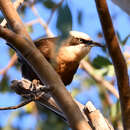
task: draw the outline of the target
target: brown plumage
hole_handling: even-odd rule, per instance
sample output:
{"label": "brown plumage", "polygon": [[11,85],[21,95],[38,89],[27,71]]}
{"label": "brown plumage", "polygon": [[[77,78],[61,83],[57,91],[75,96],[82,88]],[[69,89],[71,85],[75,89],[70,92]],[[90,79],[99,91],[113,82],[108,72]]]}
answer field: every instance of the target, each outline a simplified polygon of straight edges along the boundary
{"label": "brown plumage", "polygon": [[[61,46],[56,52],[56,43],[60,41],[59,40],[58,38],[46,38],[35,41],[34,42],[36,46],[45,57],[52,65],[56,71],[60,76],[64,84],[66,85],[70,84],[72,80],[74,75],[76,72],[79,65],[81,59],[90,51],[91,47],[95,45],[99,46],[103,46],[98,43],[92,41],[88,35],[80,32],[75,31],[71,31],[70,36],[67,40],[63,41],[63,45],[62,43]],[[30,80],[31,81],[38,78],[31,68],[25,62],[21,62],[22,66],[21,68],[22,74],[23,77]],[[81,34],[85,35],[82,38]],[[79,32],[80,34],[81,35],[77,35]],[[76,33],[76,37],[75,34],[75,32]]]}

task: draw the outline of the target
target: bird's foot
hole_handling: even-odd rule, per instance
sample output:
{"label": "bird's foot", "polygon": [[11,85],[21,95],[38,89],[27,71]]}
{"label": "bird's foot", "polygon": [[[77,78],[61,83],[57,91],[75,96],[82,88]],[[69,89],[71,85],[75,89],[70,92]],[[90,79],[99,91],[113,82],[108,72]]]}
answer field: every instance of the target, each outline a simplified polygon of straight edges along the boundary
{"label": "bird's foot", "polygon": [[47,92],[51,91],[51,88],[44,85],[40,85],[40,81],[36,79],[34,79],[31,84],[30,87],[30,91],[34,93],[39,95],[39,93],[43,92],[47,93]]}
{"label": "bird's foot", "polygon": [[29,89],[31,89],[29,90],[35,92],[38,87],[40,83],[40,81],[36,79],[32,80],[31,84]]}
{"label": "bird's foot", "polygon": [[26,92],[26,94],[22,94],[23,97],[30,99],[34,101],[38,100],[39,99],[46,93],[50,91],[51,91],[50,87],[48,87],[44,85],[40,85],[40,81],[36,79],[34,79],[31,83],[30,88],[29,86],[29,91],[31,91],[27,94]]}

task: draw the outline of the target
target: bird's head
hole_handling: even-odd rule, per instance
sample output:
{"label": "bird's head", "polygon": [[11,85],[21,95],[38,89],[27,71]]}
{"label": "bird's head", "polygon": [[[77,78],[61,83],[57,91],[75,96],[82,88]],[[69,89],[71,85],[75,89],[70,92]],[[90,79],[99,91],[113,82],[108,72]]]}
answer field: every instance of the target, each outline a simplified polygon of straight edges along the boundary
{"label": "bird's head", "polygon": [[104,46],[97,42],[95,42],[91,39],[89,35],[85,33],[76,31],[71,31],[69,32],[70,42],[69,41],[70,45],[78,45],[83,44],[87,47],[94,47],[92,46],[104,47]]}
{"label": "bird's head", "polygon": [[69,37],[66,42],[66,45],[62,51],[63,52],[66,54],[66,59],[70,59],[70,61],[73,60],[77,60],[79,61],[87,55],[92,47],[95,46],[102,47],[104,46],[99,43],[92,41],[92,40],[89,36],[88,34],[82,32],[74,31],[70,31],[69,33]]}

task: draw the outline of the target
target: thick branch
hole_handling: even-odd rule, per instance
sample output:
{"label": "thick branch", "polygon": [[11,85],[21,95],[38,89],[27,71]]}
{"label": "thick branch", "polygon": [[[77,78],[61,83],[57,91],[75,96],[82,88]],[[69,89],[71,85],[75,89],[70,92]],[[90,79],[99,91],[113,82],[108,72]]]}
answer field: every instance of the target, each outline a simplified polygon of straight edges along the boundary
{"label": "thick branch", "polygon": [[7,29],[1,27],[0,30],[0,36],[7,40],[8,42],[12,43],[13,47],[14,45],[24,57],[26,57],[27,62],[31,64],[29,65],[33,68],[40,79],[41,79],[42,83],[51,88],[52,88],[51,94],[57,102],[66,115],[69,122],[72,128],[76,130],[84,129],[89,128],[87,129],[91,129],[90,127],[85,120],[81,112],[78,107],[75,103],[70,94],[66,89],[64,85],[58,75],[53,69],[51,65],[48,63],[44,57],[39,51],[36,47],[30,46],[30,44],[24,38],[19,35],[18,35]]}
{"label": "thick branch", "polygon": [[[92,124],[91,125],[92,129],[94,125],[95,129],[97,129],[102,128],[108,130],[106,129],[110,130],[109,128],[113,129],[110,123],[108,123],[107,119],[105,119],[101,113],[97,110],[96,109],[94,106],[87,105],[85,106],[81,104],[77,101],[75,100],[76,103],[79,107],[82,113],[86,120],[86,121],[90,122],[89,121],[87,117],[89,117]],[[68,122],[66,117],[62,111],[56,103],[52,96],[48,93],[41,92],[41,89],[38,89],[43,87],[45,87],[39,84],[37,87],[37,90],[40,90],[39,93],[40,91],[43,95],[42,97],[38,98],[37,102],[46,107],[50,110],[51,110],[56,113],[57,113],[57,115],[61,117],[67,122]],[[19,81],[17,80],[13,81],[11,87],[16,93],[22,96],[24,95],[24,97],[28,99],[28,96],[25,96],[32,93],[32,91],[30,89],[31,82],[25,79],[23,79]],[[90,101],[86,104],[93,104]],[[87,110],[85,109],[90,109],[88,110],[90,111],[86,112]],[[93,107],[94,109],[94,110],[92,109]],[[100,121],[99,119],[100,116]]]}
{"label": "thick branch", "polygon": [[103,116],[99,110],[95,108],[93,104],[90,102],[89,101],[86,105],[84,110],[85,112],[88,116],[88,117],[92,124],[95,130],[114,130],[112,126]]}
{"label": "thick branch", "polygon": [[[44,95],[38,99],[37,102],[53,111],[59,115],[67,121],[67,118],[66,117],[60,108],[56,103],[54,99],[53,98],[49,93],[42,92],[40,92]],[[23,80],[14,80],[12,83],[11,88],[18,94],[25,97],[25,98],[29,96],[27,96],[25,95],[30,94],[31,94],[31,92],[30,87],[31,83],[30,81],[26,79],[21,79]],[[87,122],[88,120],[85,114],[84,113],[84,105],[80,104],[79,102],[75,101],[79,107],[82,113],[83,114],[85,119],[86,119]],[[44,87],[43,86],[39,84],[37,87],[37,89],[40,88]],[[42,90],[40,89],[39,89],[40,91],[39,92]]]}
{"label": "thick branch", "polygon": [[127,68],[125,60],[121,52],[119,45],[118,40],[115,33],[112,22],[108,9],[107,5],[106,0],[95,0],[97,8],[101,23],[105,38],[108,48],[110,54],[114,65],[115,71],[117,78],[119,92],[121,105],[124,129],[130,129],[130,93],[129,80]]}
{"label": "thick branch", "polygon": [[[19,35],[18,35],[7,29],[0,27],[0,36],[4,38],[9,42],[22,54],[26,61],[35,72],[40,79],[42,83],[46,85],[53,89],[54,90],[50,92],[53,97],[57,102],[61,108],[64,112],[69,122],[72,129],[78,130],[83,129],[81,130],[87,129],[91,129],[89,125],[85,120],[79,108],[75,103],[70,94],[66,89],[64,85],[58,75],[40,52],[33,44],[31,40],[27,41],[29,40],[25,39]],[[9,1],[9,0],[0,0],[0,6],[2,9],[9,22],[10,25],[13,29],[14,30],[20,34],[22,34],[21,32],[23,31],[23,32],[27,30],[21,28],[25,28],[24,27],[21,20],[20,19],[16,11],[12,6],[13,6]],[[27,32],[26,33],[22,33],[26,36],[25,37],[29,38]],[[15,18],[16,16],[16,20]]]}

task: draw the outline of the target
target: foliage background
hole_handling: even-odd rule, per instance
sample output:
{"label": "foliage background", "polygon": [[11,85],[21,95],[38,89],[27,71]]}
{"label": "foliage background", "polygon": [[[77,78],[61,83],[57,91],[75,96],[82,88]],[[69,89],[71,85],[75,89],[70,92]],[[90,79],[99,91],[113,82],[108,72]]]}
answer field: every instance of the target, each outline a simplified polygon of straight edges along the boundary
{"label": "foliage background", "polygon": [[[91,36],[93,40],[100,42],[103,44],[105,44],[102,34],[100,23],[96,9],[95,2],[91,0],[73,1],[75,0],[64,0],[61,6],[57,7],[51,19],[49,25],[49,27],[55,36],[62,34],[65,34],[62,36],[66,36],[66,32],[70,30],[75,30],[87,33]],[[120,108],[118,100],[102,86],[98,85],[84,70],[80,69],[77,72],[73,81],[67,88],[72,94],[72,96],[85,105],[88,100],[92,101],[96,108],[100,109],[103,114],[111,121],[116,128],[121,128],[120,115]],[[67,125],[57,116],[45,108],[42,107],[33,103],[32,103],[20,109],[12,111],[0,111],[0,129],[10,130],[13,129],[28,129],[32,130],[35,129],[56,130],[69,129]],[[128,38],[130,35],[130,17],[121,10],[116,6],[109,0],[108,3],[109,9],[112,17],[113,23],[119,39],[122,51],[126,54],[130,51],[130,39]],[[90,62],[94,69],[96,75],[101,75],[106,80],[113,84],[115,88],[117,88],[116,79],[115,79],[113,67],[107,51],[96,47],[92,49],[90,54],[85,58]],[[20,68],[19,62],[11,68],[3,75],[0,75],[0,106],[9,106],[18,104],[22,99],[12,91],[9,87],[11,80],[17,79],[21,79]],[[34,6],[38,12],[40,18],[47,22],[52,12],[59,0],[37,0]],[[0,39],[0,71],[7,65],[11,58],[14,53],[14,51],[9,48],[4,40]],[[31,21],[38,19],[31,7],[27,6],[23,6],[18,10],[23,22],[27,25],[29,25]],[[40,23],[37,23],[27,27],[28,31],[29,31],[32,38],[34,40],[43,36],[46,36],[46,31]],[[127,63],[129,68],[130,60],[130,52],[128,57],[126,57]],[[3,17],[1,12],[0,18],[2,22]],[[29,1],[24,0],[28,5]]]}

